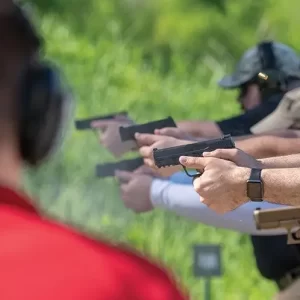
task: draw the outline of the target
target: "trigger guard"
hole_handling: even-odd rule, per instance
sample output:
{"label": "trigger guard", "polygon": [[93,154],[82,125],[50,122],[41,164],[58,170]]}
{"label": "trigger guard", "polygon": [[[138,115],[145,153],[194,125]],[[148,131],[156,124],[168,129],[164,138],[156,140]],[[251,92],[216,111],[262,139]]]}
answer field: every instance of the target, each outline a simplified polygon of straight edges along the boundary
{"label": "trigger guard", "polygon": [[196,171],[199,172],[195,174],[191,177],[193,177],[192,182],[194,184],[195,179],[199,178],[202,174],[199,170]]}
{"label": "trigger guard", "polygon": [[201,173],[197,168],[197,171],[196,169],[197,173],[193,175],[192,176],[192,177],[197,178],[201,176],[202,175],[202,171]]}
{"label": "trigger guard", "polygon": [[199,170],[197,170],[196,169],[197,173],[192,175],[193,179],[193,180],[200,177],[202,174]]}
{"label": "trigger guard", "polygon": [[195,170],[198,172],[196,174],[192,174],[188,173],[188,172],[185,166],[181,164],[182,168],[183,166],[184,172],[185,172],[187,176],[193,178],[193,180],[196,178],[200,177],[202,174],[199,170]]}

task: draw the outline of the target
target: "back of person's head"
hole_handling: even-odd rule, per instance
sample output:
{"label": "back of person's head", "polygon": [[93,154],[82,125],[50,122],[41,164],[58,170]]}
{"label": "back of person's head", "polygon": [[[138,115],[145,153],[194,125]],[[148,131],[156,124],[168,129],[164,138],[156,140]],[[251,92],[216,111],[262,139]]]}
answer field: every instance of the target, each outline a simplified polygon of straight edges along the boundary
{"label": "back of person's head", "polygon": [[263,41],[251,48],[244,53],[238,63],[235,70],[232,75],[226,76],[219,81],[219,86],[226,89],[238,89],[239,93],[237,99],[244,111],[252,109],[269,100],[281,99],[285,92],[296,86],[300,86],[300,59],[294,50],[286,45],[277,42],[269,41]]}
{"label": "back of person's head", "polygon": [[68,92],[59,72],[53,64],[45,61],[42,52],[43,41],[32,24],[28,16],[21,8],[16,5],[9,5],[8,0],[4,0],[7,1],[7,6],[0,4],[0,37],[1,41],[0,56],[0,150],[8,144],[13,145],[22,161],[32,166],[37,166],[50,154],[59,140],[63,121],[66,117],[65,113],[68,109],[69,103],[71,103]]}
{"label": "back of person's head", "polygon": [[291,79],[300,79],[300,60],[296,52],[288,46],[278,42],[272,41],[262,41],[257,45],[247,50],[242,56],[237,65],[235,70],[232,75],[226,76],[218,82],[219,86],[223,88],[230,89],[240,88],[243,85],[249,83],[260,83],[258,76],[259,72],[266,73],[271,73],[281,79],[287,81]]}
{"label": "back of person's head", "polygon": [[11,98],[16,98],[16,94],[18,89],[21,75],[28,64],[32,61],[39,50],[41,45],[41,41],[23,12],[15,5],[13,6],[9,6],[9,10],[0,9],[0,41],[1,45],[0,50],[0,63],[1,67],[0,74],[0,103],[1,107],[0,112],[0,121],[1,123],[9,121],[12,122],[13,116],[13,111],[16,111],[14,103]]}

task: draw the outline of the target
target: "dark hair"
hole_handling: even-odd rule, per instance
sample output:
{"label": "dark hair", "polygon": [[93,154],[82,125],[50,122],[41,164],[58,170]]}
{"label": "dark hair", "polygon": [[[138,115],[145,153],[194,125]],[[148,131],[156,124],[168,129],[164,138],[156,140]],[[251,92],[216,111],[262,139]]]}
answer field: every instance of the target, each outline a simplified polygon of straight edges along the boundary
{"label": "dark hair", "polygon": [[44,41],[41,36],[37,31],[31,21],[29,17],[24,10],[18,6],[16,6],[15,12],[15,16],[17,24],[20,28],[22,31],[24,38],[26,38],[36,50],[38,50],[43,47]]}
{"label": "dark hair", "polygon": [[12,37],[10,38],[15,38],[25,45],[29,48],[30,52],[36,52],[40,50],[43,46],[44,42],[42,38],[35,28],[26,12],[20,7],[16,5],[13,11],[9,14],[0,16],[0,33],[3,36],[7,35],[7,38]]}

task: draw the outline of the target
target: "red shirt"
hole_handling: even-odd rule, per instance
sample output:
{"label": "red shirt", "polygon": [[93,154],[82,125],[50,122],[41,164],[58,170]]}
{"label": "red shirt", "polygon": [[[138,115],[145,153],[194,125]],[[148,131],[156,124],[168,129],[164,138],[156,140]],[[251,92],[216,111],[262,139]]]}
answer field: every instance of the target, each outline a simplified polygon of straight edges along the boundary
{"label": "red shirt", "polygon": [[29,203],[26,197],[7,188],[0,187],[0,300],[7,300],[118,300],[179,300],[188,299],[183,296],[165,270],[127,249],[111,245],[106,242],[95,241],[79,234],[72,230],[48,220],[42,219],[37,212]]}

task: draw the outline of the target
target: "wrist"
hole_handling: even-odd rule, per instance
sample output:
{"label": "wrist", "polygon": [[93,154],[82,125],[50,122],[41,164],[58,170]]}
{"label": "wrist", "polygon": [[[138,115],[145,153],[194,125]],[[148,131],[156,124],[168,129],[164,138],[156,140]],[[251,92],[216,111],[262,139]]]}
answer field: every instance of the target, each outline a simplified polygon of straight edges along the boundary
{"label": "wrist", "polygon": [[226,183],[228,187],[232,192],[232,201],[236,203],[236,207],[244,204],[248,202],[249,200],[248,196],[247,195],[247,182],[249,178],[251,172],[251,168],[241,167],[236,166],[234,167],[233,167],[232,171],[228,173],[227,180],[228,178],[228,182]]}
{"label": "wrist", "polygon": [[249,201],[249,198],[247,194],[247,183],[250,177],[251,171],[251,169],[250,168],[242,167],[238,167],[237,171],[238,172],[234,175],[236,179],[237,177],[242,203],[245,203]]}
{"label": "wrist", "polygon": [[263,169],[267,168],[267,166],[264,161],[264,159],[257,159],[257,167],[255,168],[259,169]]}
{"label": "wrist", "polygon": [[[261,179],[263,183],[267,182],[267,177],[268,177],[270,173],[269,174],[270,169],[269,171],[266,167],[265,169],[262,169],[261,174]],[[269,192],[267,191],[266,190],[266,186],[264,183],[264,195],[263,193],[264,199],[268,199],[268,200],[266,201],[271,202],[273,201],[269,201],[268,197],[267,193]],[[272,173],[272,170],[271,171]]]}
{"label": "wrist", "polygon": [[257,159],[258,164],[258,168],[263,169],[264,169],[268,168],[268,165],[266,164],[264,159]]}

